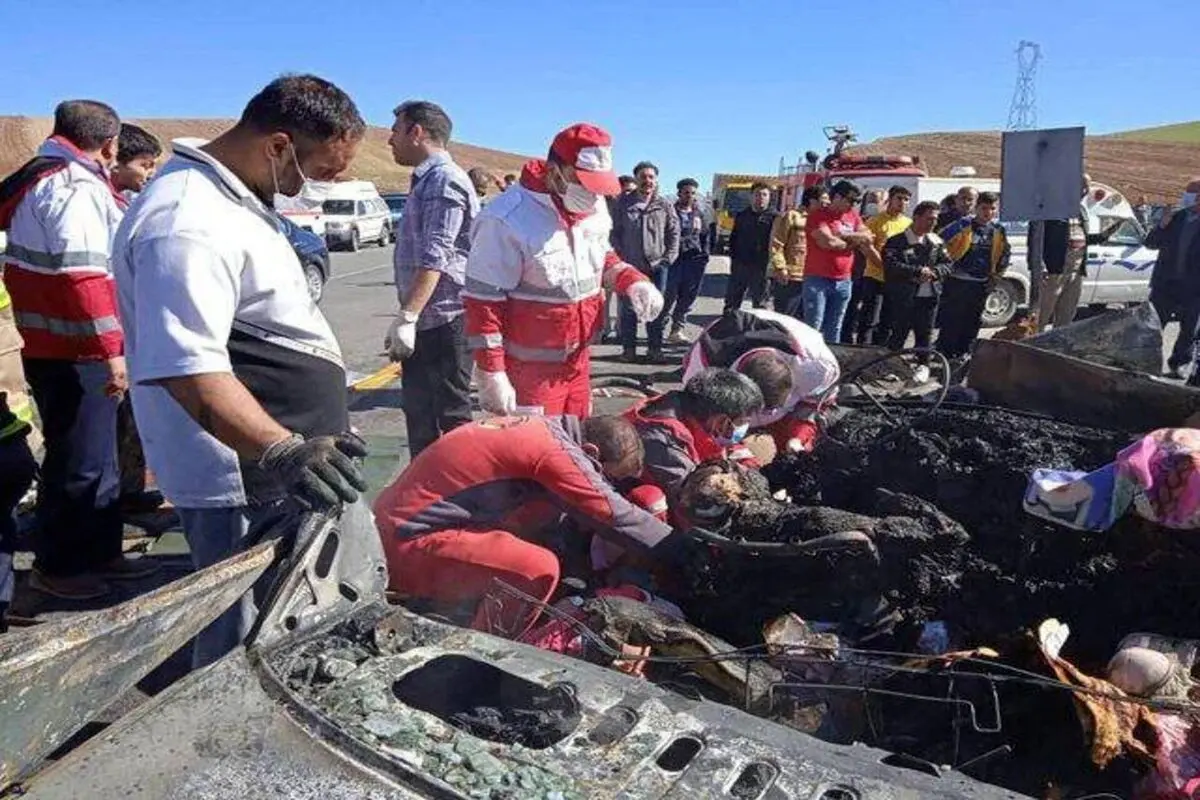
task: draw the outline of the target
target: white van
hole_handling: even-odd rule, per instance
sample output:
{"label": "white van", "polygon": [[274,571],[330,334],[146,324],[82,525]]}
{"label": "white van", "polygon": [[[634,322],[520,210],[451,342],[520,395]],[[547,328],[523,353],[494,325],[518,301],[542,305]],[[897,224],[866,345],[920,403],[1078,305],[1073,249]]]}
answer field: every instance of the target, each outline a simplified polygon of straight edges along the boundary
{"label": "white van", "polygon": [[395,240],[390,211],[371,181],[347,181],[329,184],[321,205],[321,215],[326,242],[331,249],[340,246],[356,252],[364,242],[375,242],[384,247]]}

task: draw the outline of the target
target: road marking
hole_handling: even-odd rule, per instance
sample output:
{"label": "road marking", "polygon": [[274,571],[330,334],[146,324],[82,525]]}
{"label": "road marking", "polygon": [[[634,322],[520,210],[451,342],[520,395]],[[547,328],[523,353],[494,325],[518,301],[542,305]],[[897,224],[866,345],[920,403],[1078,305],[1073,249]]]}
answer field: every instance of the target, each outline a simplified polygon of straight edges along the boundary
{"label": "road marking", "polygon": [[353,277],[393,266],[391,263],[385,263],[346,273],[338,273],[329,279],[329,283],[345,278]]}

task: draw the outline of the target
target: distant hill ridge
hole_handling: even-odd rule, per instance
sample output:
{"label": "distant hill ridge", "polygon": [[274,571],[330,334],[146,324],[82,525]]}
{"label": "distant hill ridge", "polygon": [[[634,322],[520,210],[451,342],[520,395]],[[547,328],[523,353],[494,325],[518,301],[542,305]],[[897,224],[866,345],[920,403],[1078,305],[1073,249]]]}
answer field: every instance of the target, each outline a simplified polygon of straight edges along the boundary
{"label": "distant hill ridge", "polygon": [[[1200,122],[1101,136],[1088,136],[1085,143],[1086,168],[1094,180],[1111,185],[1133,201],[1141,194],[1146,194],[1152,201],[1175,200],[1190,176],[1200,174],[1200,135],[1195,140],[1187,140],[1188,132],[1193,128],[1200,134]],[[947,176],[953,166],[973,166],[981,177],[1000,177],[1001,132],[934,132],[885,138],[851,148],[849,152],[920,156],[925,169],[933,176]],[[1183,137],[1184,141],[1169,141],[1170,136]]]}
{"label": "distant hill ridge", "polygon": [[[371,127],[345,177],[374,181],[380,190],[406,191],[409,185],[411,169],[396,165],[392,159],[390,148],[387,143],[391,131],[380,127]],[[0,176],[9,174],[32,156],[41,142],[48,136],[52,128],[52,119],[14,116],[0,116]],[[184,137],[213,138],[233,125],[233,119],[132,119],[128,121],[146,127],[168,147],[171,140]],[[461,143],[451,143],[450,149],[456,160],[466,170],[480,165],[500,178],[504,173],[517,172],[529,157]]]}

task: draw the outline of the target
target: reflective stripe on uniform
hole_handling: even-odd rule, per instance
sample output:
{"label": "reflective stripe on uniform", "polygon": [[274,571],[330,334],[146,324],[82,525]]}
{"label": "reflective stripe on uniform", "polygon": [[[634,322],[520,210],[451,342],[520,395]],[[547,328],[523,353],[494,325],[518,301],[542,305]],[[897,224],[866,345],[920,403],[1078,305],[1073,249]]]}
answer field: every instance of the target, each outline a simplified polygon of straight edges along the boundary
{"label": "reflective stripe on uniform", "polygon": [[11,297],[3,281],[0,279],[0,310],[10,307],[12,302]]}
{"label": "reflective stripe on uniform", "polygon": [[0,428],[0,440],[5,440],[17,434],[31,429],[33,421],[33,408],[31,403],[27,402],[14,408],[8,408],[15,418],[6,425]]}
{"label": "reflective stripe on uniform", "polygon": [[582,349],[584,345],[569,347],[547,348],[529,347],[516,344],[510,341],[505,346],[505,352],[515,358],[522,361],[556,363],[561,363],[568,360]]}
{"label": "reflective stripe on uniform", "polygon": [[86,267],[107,269],[109,258],[108,253],[85,251],[68,251],[57,253],[38,251],[10,241],[5,252],[8,258],[34,269],[53,270]]}
{"label": "reflective stripe on uniform", "polygon": [[467,276],[463,291],[463,295],[473,297],[482,301],[504,301],[507,297],[507,293],[500,288],[474,278]]}
{"label": "reflective stripe on uniform", "polygon": [[117,317],[112,315],[89,320],[68,320],[35,313],[25,312],[15,309],[15,319],[20,328],[43,330],[58,336],[92,336],[121,331],[121,326]]}
{"label": "reflective stripe on uniform", "polygon": [[468,343],[471,348],[476,349],[482,348],[486,349],[501,348],[504,344],[504,339],[502,334],[498,333],[490,333],[481,335],[468,337]]}
{"label": "reflective stripe on uniform", "polygon": [[589,297],[597,293],[600,287],[599,282],[595,276],[579,279],[573,288],[569,286],[538,287],[524,284],[509,292],[509,297],[537,302],[550,302],[554,303],[573,302]]}

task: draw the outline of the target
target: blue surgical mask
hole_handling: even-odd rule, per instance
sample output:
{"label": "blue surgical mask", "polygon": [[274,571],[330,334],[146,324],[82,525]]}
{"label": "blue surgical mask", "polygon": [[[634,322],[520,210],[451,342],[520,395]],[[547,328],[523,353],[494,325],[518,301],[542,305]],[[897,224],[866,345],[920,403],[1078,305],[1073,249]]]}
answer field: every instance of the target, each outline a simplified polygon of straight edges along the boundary
{"label": "blue surgical mask", "polygon": [[746,422],[738,426],[736,426],[728,437],[717,437],[718,443],[726,447],[738,444],[742,442],[748,434],[750,427],[750,423]]}
{"label": "blue surgical mask", "polygon": [[1197,192],[1189,192],[1185,191],[1181,196],[1180,204],[1181,208],[1187,209],[1196,204],[1197,198]]}

